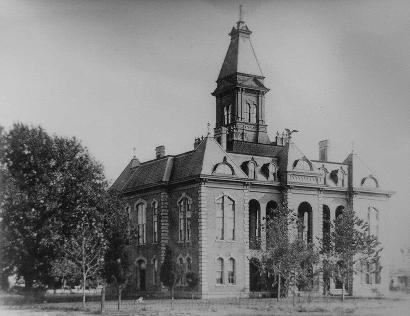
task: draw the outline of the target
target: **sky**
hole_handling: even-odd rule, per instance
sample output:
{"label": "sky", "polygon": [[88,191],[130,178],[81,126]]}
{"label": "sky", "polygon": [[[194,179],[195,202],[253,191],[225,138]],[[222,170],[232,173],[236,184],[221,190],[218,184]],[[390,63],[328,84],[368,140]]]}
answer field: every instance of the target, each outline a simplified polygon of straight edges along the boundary
{"label": "sky", "polygon": [[8,128],[18,121],[44,127],[49,133],[77,137],[104,166],[107,178],[113,182],[134,154],[142,161],[153,159],[155,146],[165,145],[167,153],[176,154],[193,149],[194,137],[206,134],[208,121],[213,128],[215,121],[215,100],[211,95],[229,43],[228,33],[238,19],[238,4],[244,4],[244,20],[252,32],[251,39],[264,75],[266,86],[271,89],[266,96],[266,119],[270,135],[287,128],[300,130],[293,138],[299,148],[311,159],[318,159],[318,142],[323,139],[330,139],[330,161],[342,161],[354,149],[378,179],[383,188],[396,191],[390,202],[390,220],[386,225],[393,232],[390,243],[398,247],[410,242],[410,218],[407,197],[410,193],[410,1],[378,0],[222,1],[39,0],[0,0],[0,125]]}

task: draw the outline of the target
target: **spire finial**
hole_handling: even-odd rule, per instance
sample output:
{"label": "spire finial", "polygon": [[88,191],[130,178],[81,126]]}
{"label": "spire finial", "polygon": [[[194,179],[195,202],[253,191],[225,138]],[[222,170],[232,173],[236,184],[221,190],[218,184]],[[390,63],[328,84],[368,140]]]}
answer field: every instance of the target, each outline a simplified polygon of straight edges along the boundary
{"label": "spire finial", "polygon": [[136,147],[133,147],[133,157],[136,158]]}
{"label": "spire finial", "polygon": [[210,134],[211,126],[210,122],[207,122],[207,136],[211,135]]}
{"label": "spire finial", "polygon": [[239,19],[237,23],[237,28],[239,29],[242,24],[244,24],[244,20],[243,16],[244,14],[243,9],[243,5],[241,5],[243,4],[239,5]]}

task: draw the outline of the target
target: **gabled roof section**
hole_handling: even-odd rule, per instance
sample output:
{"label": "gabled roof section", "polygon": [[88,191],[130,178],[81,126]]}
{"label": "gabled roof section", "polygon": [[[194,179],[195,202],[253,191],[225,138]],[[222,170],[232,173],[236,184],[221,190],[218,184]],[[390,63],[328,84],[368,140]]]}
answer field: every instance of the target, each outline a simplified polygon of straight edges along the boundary
{"label": "gabled roof section", "polygon": [[229,155],[220,145],[214,138],[208,137],[205,139],[206,143],[206,149],[202,165],[201,174],[206,175],[213,174],[214,169],[217,164],[224,162],[228,164],[232,168],[233,172],[232,176],[242,178],[247,178],[247,176],[242,170]]}
{"label": "gabled roof section", "polygon": [[133,162],[133,160],[137,158],[134,158],[133,158],[128,164],[117,179],[114,182],[109,189],[117,191],[121,191],[126,183],[130,178],[135,169],[132,168]]}
{"label": "gabled roof section", "polygon": [[230,44],[220,71],[218,78],[218,80],[233,74],[238,73],[252,75],[260,77],[264,77],[250,39],[251,32],[246,25],[242,22],[237,24],[237,27],[234,27],[230,33],[231,39]]}

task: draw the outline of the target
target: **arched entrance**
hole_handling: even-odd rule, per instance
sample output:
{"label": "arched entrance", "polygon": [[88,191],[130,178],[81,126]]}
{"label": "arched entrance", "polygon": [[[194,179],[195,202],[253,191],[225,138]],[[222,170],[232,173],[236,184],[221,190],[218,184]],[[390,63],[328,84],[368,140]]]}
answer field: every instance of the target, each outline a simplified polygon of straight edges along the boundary
{"label": "arched entrance", "polygon": [[260,249],[261,242],[260,241],[261,232],[260,229],[260,205],[258,201],[253,199],[249,201],[249,248],[252,249]]}
{"label": "arched entrance", "polygon": [[137,289],[141,291],[146,291],[146,262],[144,259],[140,259],[137,261],[136,268],[136,275]]}
{"label": "arched entrance", "polygon": [[251,258],[249,262],[250,280],[250,291],[252,292],[254,291],[258,291],[262,290],[263,286],[262,281],[260,270],[260,263],[258,259],[256,258]]}
{"label": "arched entrance", "polygon": [[266,244],[268,248],[270,244],[274,243],[274,238],[275,222],[275,218],[279,217],[278,210],[278,206],[277,202],[273,201],[269,201],[267,204],[266,209]]}
{"label": "arched entrance", "polygon": [[298,210],[298,234],[300,238],[309,243],[313,241],[313,229],[312,231],[313,222],[312,209],[311,205],[307,202],[303,202],[299,205]]}

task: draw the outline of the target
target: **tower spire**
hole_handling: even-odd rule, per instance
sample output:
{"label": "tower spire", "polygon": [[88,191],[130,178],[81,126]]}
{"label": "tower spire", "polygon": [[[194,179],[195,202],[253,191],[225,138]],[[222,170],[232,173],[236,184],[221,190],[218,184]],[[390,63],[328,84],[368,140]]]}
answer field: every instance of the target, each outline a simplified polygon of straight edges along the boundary
{"label": "tower spire", "polygon": [[243,9],[243,5],[241,5],[243,4],[239,5],[239,19],[237,23],[237,27],[238,29],[244,24],[244,20],[243,16],[244,14]]}

